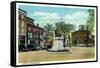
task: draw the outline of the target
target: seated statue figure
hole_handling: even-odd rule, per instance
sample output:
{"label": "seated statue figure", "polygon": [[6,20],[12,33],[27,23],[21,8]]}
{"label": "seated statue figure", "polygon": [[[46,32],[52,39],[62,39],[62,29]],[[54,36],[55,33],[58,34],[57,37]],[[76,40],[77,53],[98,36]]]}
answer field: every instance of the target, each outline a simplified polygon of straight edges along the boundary
{"label": "seated statue figure", "polygon": [[57,28],[55,31],[55,37],[61,37],[61,34],[59,30]]}

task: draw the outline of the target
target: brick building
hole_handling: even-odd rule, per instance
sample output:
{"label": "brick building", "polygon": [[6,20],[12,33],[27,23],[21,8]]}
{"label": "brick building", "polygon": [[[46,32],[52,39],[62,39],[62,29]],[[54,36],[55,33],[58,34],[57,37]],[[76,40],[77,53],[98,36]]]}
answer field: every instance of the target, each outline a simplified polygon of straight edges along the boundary
{"label": "brick building", "polygon": [[34,42],[38,45],[40,45],[41,38],[43,34],[43,28],[39,27],[39,24],[35,25],[34,22],[34,20],[28,17],[27,18],[27,31],[28,41],[28,45],[29,45],[33,42]]}
{"label": "brick building", "polygon": [[19,18],[18,22],[19,20],[18,31],[19,29],[18,36],[18,40],[19,50],[25,49],[23,50],[28,50],[28,45],[36,45],[34,44],[40,45],[41,38],[43,35],[43,30],[40,26],[39,28],[39,24],[35,25],[34,22],[34,20],[28,17],[27,16],[27,12],[21,9],[19,9],[19,13],[18,20]]}
{"label": "brick building", "polygon": [[86,46],[86,45],[89,41],[90,32],[84,29],[84,25],[80,25],[79,28],[80,29],[72,33],[72,44],[75,46]]}

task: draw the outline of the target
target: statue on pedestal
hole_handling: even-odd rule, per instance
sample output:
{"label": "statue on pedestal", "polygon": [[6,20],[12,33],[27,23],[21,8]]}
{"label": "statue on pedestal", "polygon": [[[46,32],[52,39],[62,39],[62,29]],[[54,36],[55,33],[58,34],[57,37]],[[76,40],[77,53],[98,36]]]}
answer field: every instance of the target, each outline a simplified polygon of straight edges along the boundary
{"label": "statue on pedestal", "polygon": [[59,30],[58,31],[58,26],[57,29],[55,31],[55,37],[61,37],[61,34]]}
{"label": "statue on pedestal", "polygon": [[58,31],[58,27],[55,31],[55,35],[53,39],[54,39],[53,43],[53,47],[48,51],[57,51],[55,52],[59,51],[57,52],[61,51],[64,51],[63,40],[62,36],[59,30]]}

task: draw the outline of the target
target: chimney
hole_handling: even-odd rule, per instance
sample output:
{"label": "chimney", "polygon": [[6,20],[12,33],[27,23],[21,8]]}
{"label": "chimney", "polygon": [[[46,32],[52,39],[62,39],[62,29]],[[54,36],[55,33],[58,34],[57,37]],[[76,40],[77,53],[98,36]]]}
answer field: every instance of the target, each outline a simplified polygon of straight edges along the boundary
{"label": "chimney", "polygon": [[84,30],[84,25],[79,25],[79,30]]}
{"label": "chimney", "polygon": [[34,25],[34,18],[32,22]]}
{"label": "chimney", "polygon": [[39,24],[36,25],[39,26]]}

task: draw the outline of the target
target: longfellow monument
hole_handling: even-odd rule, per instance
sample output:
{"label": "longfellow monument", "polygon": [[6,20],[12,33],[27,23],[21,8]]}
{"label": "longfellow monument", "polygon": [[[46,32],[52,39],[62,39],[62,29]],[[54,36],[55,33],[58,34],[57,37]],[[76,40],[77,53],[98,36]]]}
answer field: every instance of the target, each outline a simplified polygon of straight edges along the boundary
{"label": "longfellow monument", "polygon": [[53,41],[53,45],[51,49],[48,51],[65,51],[63,44],[63,39],[62,35],[58,29],[59,28],[56,28]]}

